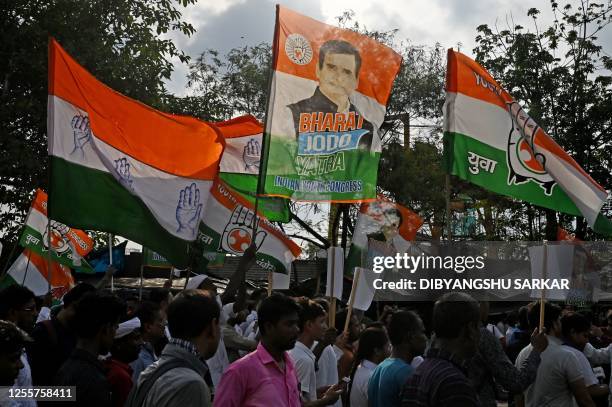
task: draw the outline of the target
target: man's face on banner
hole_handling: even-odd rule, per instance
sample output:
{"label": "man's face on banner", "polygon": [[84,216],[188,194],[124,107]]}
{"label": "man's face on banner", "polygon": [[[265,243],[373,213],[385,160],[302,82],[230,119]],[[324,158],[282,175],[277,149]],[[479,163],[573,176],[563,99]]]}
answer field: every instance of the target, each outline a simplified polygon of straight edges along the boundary
{"label": "man's face on banner", "polygon": [[323,94],[339,105],[348,99],[349,95],[357,88],[358,80],[356,73],[356,65],[355,56],[350,54],[327,53],[321,68],[317,63],[316,73],[319,80],[319,86]]}

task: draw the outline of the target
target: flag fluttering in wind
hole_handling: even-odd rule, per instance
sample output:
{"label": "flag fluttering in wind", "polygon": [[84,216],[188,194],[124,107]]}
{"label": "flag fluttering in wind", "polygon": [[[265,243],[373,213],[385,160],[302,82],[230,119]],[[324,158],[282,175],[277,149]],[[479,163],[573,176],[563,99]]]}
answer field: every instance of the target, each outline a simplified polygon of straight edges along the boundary
{"label": "flag fluttering in wind", "polygon": [[278,5],[273,52],[273,71],[266,124],[262,173],[266,176],[258,192],[297,200],[351,202],[375,199],[378,163],[381,150],[380,131],[393,82],[400,68],[401,57],[390,48],[365,35],[324,24]]}
{"label": "flag fluttering in wind", "polygon": [[355,267],[371,268],[371,256],[375,255],[386,256],[394,256],[398,253],[406,253],[410,247],[410,241],[414,241],[418,230],[423,224],[423,220],[416,214],[403,206],[385,199],[380,200],[362,204],[355,228],[348,256],[345,265],[345,274],[352,275]]}
{"label": "flag fluttering in wind", "polygon": [[[48,255],[49,243],[51,244],[51,260],[62,264],[71,268],[75,268],[85,272],[92,271],[90,266],[82,259],[93,249],[93,241],[85,231],[74,229],[57,221],[51,220],[47,217],[47,194],[39,188],[31,205],[19,243],[24,247],[44,257]],[[47,236],[50,231],[51,236]]]}
{"label": "flag fluttering in wind", "polygon": [[609,193],[588,175],[528,114],[494,79],[484,68],[463,54],[449,50],[447,69],[444,136],[444,153],[449,173],[489,190],[557,211],[579,216],[584,216],[594,231],[612,236],[612,223],[600,213]]}
{"label": "flag fluttering in wind", "polygon": [[188,242],[195,240],[200,220],[204,212],[212,182],[216,175],[223,147],[223,138],[213,126],[194,118],[163,113],[120,94],[101,83],[74,60],[52,39],[49,44],[49,76],[48,127],[51,182],[49,195],[49,213],[51,218],[80,228],[98,230],[120,235],[139,243],[161,254],[177,267],[188,266]]}
{"label": "flag fluttering in wind", "polygon": [[[214,123],[225,138],[225,148],[220,163],[220,178],[236,192],[250,203],[254,204],[257,190],[258,177],[260,166],[262,146],[263,126],[256,118],[250,115],[245,115],[223,122]],[[269,221],[276,221],[285,223],[290,221],[288,200],[275,197],[265,197],[259,196],[258,208]]]}
{"label": "flag fluttering in wind", "polygon": [[[205,251],[212,252],[216,251],[241,256],[251,243],[252,239],[254,210],[253,206],[220,180],[213,185],[210,196],[208,206],[201,223],[197,243]],[[258,213],[258,223],[254,242],[257,248],[256,263],[267,271],[284,276],[288,276],[291,270],[291,262],[300,255],[301,250],[292,240]]]}
{"label": "flag fluttering in wind", "polygon": [[[54,261],[49,262],[47,258],[43,256],[31,249],[25,249],[8,270],[6,275],[1,284],[3,286],[14,284],[22,285],[30,289],[37,296],[45,295],[49,290],[50,285],[53,298],[59,299],[76,284],[69,268],[64,265]],[[52,267],[49,273],[49,264]]]}

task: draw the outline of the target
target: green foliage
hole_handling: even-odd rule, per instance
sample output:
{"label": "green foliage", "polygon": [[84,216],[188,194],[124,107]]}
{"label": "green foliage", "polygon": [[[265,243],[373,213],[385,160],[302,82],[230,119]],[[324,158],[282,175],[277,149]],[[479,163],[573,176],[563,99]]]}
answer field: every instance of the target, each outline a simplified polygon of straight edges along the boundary
{"label": "green foliage", "polygon": [[[47,167],[46,113],[47,89],[47,47],[49,35],[55,37],[63,47],[100,80],[112,88],[147,104],[159,107],[165,100],[166,91],[163,80],[169,79],[173,68],[172,60],[173,56],[186,63],[189,57],[163,35],[176,31],[189,36],[195,31],[193,27],[181,19],[181,12],[174,1],[168,0],[147,1],[143,0],[92,0],[88,1],[60,0],[43,1],[39,0],[20,1],[2,1],[2,13],[0,19],[0,98],[2,107],[0,114],[0,220],[7,256],[10,247],[17,237],[17,230],[24,219],[36,187],[45,188],[48,180]],[[180,0],[181,8],[193,3],[197,0]]]}

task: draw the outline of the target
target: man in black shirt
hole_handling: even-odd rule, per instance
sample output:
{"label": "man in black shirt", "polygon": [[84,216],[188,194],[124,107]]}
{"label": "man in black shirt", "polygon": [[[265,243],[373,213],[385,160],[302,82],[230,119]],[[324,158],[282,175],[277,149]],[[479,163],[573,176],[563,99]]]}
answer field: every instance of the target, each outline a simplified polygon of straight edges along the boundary
{"label": "man in black shirt", "polygon": [[125,304],[113,295],[94,293],[89,293],[82,298],[77,307],[74,319],[74,327],[77,338],[77,345],[73,352],[57,373],[55,384],[59,386],[76,386],[76,405],[90,407],[111,405],[111,391],[103,364],[98,359],[98,355],[106,355],[111,348],[120,319],[126,312]]}

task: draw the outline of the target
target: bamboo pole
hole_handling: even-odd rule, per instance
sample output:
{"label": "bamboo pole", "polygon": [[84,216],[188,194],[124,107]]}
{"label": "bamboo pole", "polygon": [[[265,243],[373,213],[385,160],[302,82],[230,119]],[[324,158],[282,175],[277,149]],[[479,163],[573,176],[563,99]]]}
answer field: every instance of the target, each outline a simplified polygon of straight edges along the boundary
{"label": "bamboo pole", "polygon": [[351,318],[357,289],[361,272],[361,268],[357,268],[354,276],[353,283],[351,291],[351,295],[348,307],[346,319],[343,332],[348,333]]}

